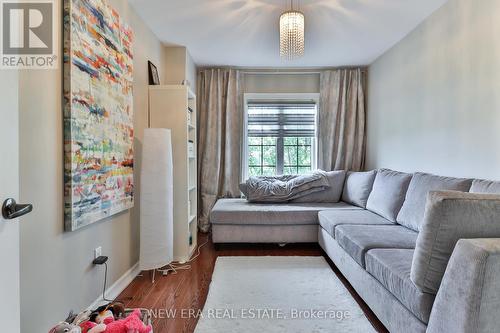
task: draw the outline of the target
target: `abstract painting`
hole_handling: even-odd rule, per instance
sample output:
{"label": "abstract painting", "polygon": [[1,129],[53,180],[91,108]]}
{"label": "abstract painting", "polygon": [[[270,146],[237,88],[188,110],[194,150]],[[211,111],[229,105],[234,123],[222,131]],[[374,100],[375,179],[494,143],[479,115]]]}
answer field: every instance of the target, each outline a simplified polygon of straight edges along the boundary
{"label": "abstract painting", "polygon": [[133,79],[132,30],[122,22],[118,13],[103,0],[64,0],[64,101],[65,227],[66,231],[73,231],[90,224],[133,207],[134,199],[134,190],[133,169],[134,165],[133,144],[134,139],[132,83]]}

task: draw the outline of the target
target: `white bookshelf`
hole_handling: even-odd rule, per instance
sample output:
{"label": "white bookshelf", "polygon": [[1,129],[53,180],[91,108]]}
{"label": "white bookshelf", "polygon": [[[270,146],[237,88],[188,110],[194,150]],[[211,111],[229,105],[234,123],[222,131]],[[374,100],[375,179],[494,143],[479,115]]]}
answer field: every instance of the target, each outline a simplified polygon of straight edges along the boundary
{"label": "white bookshelf", "polygon": [[[188,261],[197,245],[197,201],[198,197],[197,178],[197,163],[196,112],[196,97],[189,87],[181,85],[162,85],[158,86],[149,86],[149,111],[150,117],[149,124],[150,128],[166,128],[171,129],[172,137],[174,189],[174,260],[181,262]],[[188,146],[189,141],[193,141],[194,149],[194,154],[190,157]],[[192,109],[191,122],[188,122],[188,109]]]}

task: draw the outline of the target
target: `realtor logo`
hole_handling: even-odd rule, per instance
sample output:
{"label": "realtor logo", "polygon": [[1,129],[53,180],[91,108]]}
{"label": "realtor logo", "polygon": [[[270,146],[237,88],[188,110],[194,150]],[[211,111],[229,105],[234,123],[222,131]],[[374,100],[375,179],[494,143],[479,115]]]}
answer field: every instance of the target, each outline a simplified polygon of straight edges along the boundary
{"label": "realtor logo", "polygon": [[40,69],[57,67],[57,61],[54,33],[55,35],[55,7],[54,0],[48,0],[44,1],[1,1],[2,32],[1,36],[2,40],[1,61],[0,67],[17,69],[28,68],[35,68]]}

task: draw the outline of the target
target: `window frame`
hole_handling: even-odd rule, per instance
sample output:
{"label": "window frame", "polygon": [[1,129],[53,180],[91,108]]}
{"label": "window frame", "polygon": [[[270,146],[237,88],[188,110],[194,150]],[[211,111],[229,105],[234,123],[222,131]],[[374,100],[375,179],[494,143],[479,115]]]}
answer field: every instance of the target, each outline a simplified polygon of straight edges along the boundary
{"label": "window frame", "polygon": [[[244,107],[243,128],[241,175],[241,181],[246,181],[248,178],[248,168],[249,164],[248,157],[248,103],[252,101],[258,100],[274,102],[294,102],[301,101],[314,102],[316,105],[316,126],[314,139],[311,146],[312,153],[311,154],[311,165],[313,170],[317,168],[318,154],[318,140],[319,118],[319,103],[320,93],[245,93],[243,96]],[[276,162],[277,173],[279,170],[278,163],[279,157]],[[280,154],[279,146],[278,148],[277,154]]]}

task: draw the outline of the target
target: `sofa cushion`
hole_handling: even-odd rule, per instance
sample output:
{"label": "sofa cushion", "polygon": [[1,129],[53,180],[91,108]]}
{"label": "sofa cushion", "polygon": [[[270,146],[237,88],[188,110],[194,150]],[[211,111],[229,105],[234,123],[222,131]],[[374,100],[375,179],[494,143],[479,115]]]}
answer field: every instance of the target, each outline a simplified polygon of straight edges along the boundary
{"label": "sofa cushion", "polygon": [[366,208],[369,210],[378,214],[393,222],[396,222],[396,218],[404,202],[407,189],[412,177],[411,174],[394,171],[386,169],[382,169],[378,171],[374,182],[372,191],[368,199]]}
{"label": "sofa cushion", "polygon": [[409,310],[418,318],[425,323],[428,323],[435,296],[421,291],[414,285],[410,278],[410,274],[414,250],[410,249],[374,249],[367,252],[365,259],[366,261],[366,270],[373,276],[388,290]]}
{"label": "sofa cushion", "polygon": [[292,202],[298,202],[302,203],[306,202],[311,203],[334,203],[339,202],[341,197],[345,179],[346,175],[346,171],[331,171],[325,173],[328,180],[329,186],[327,189],[309,194],[291,201]]}
{"label": "sofa cushion", "polygon": [[216,224],[239,224],[258,225],[262,224],[271,225],[297,225],[318,224],[318,212],[327,209],[361,209],[344,203],[319,203],[315,204],[309,203],[285,203],[281,204],[261,203],[251,203],[244,199],[220,199],[214,206],[210,214],[210,222]]}
{"label": "sofa cushion", "polygon": [[366,208],[367,201],[371,191],[372,191],[373,184],[376,174],[376,170],[365,172],[348,172],[345,180],[344,187],[342,195],[342,201],[362,208]]}
{"label": "sofa cushion", "polygon": [[399,225],[340,225],[335,228],[335,238],[341,247],[356,261],[363,267],[365,267],[365,255],[368,250],[379,248],[390,248],[411,249],[415,248],[417,236],[416,232]]}
{"label": "sofa cushion", "polygon": [[423,220],[428,193],[431,191],[440,190],[448,190],[468,192],[471,186],[472,180],[446,177],[423,173],[415,173],[412,178],[407,191],[405,200],[397,218],[398,223],[416,231],[419,231]]}
{"label": "sofa cushion", "polygon": [[324,229],[333,237],[335,237],[335,227],[339,225],[393,225],[394,223],[376,214],[369,211],[359,209],[361,210],[328,210],[320,211],[318,215],[320,226]]}
{"label": "sofa cushion", "polygon": [[472,193],[476,193],[495,194],[500,194],[500,182],[498,181],[479,180],[475,179],[477,180],[473,180],[472,185],[470,191]]}
{"label": "sofa cushion", "polygon": [[439,191],[429,193],[423,225],[417,239],[411,272],[411,279],[420,290],[430,293],[436,293],[439,288],[449,260],[457,242],[461,239],[486,238],[500,238],[500,195],[490,194],[478,194],[448,191]]}

